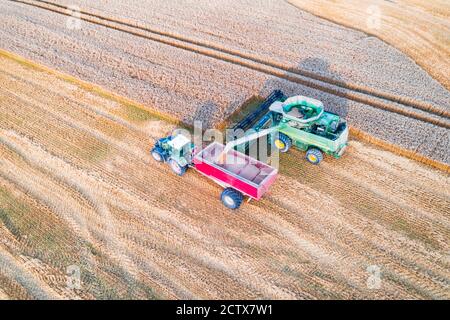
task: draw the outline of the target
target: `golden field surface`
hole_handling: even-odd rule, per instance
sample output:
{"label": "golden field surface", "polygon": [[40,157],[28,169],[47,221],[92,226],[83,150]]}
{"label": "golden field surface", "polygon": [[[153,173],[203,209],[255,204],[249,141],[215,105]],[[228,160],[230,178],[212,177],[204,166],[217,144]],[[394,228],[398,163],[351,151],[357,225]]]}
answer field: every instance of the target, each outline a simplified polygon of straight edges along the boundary
{"label": "golden field surface", "polygon": [[[341,116],[356,129],[363,131],[372,137],[404,149],[417,156],[450,165],[450,91],[447,90],[405,54],[375,37],[319,18],[284,1],[262,0],[218,0],[148,1],[128,0],[120,1],[94,0],[0,0],[0,20],[5,22],[4,28],[0,28],[0,48],[64,73],[96,85],[148,107],[170,115],[189,125],[202,120],[204,127],[215,128],[225,121],[244,104],[255,97],[266,97],[274,90],[282,90],[287,96],[304,95],[322,101],[326,109]],[[72,17],[66,8],[72,4],[80,7],[79,27],[71,28]]]}
{"label": "golden field surface", "polygon": [[[448,89],[450,89],[450,3],[446,0],[433,0],[429,1],[413,0],[399,0],[395,1],[367,0],[289,0],[290,3],[319,17],[330,20],[348,27],[357,29],[377,37],[408,55],[431,75]],[[375,21],[379,18],[379,22]]]}
{"label": "golden field surface", "polygon": [[[318,167],[307,164],[303,153],[294,151],[281,155],[281,175],[262,201],[245,203],[237,213],[224,208],[219,199],[220,187],[191,170],[183,177],[173,176],[168,166],[154,162],[148,153],[154,140],[170,133],[175,126],[138,105],[32,64],[2,55],[0,62],[0,299],[55,298],[169,298],[194,298],[363,299],[416,298],[449,299],[450,265],[449,255],[450,223],[450,175],[352,138],[347,154],[340,160],[327,159]],[[81,286],[74,289],[67,285],[67,272],[74,266],[80,269]],[[377,276],[374,283],[374,270],[380,271]]]}

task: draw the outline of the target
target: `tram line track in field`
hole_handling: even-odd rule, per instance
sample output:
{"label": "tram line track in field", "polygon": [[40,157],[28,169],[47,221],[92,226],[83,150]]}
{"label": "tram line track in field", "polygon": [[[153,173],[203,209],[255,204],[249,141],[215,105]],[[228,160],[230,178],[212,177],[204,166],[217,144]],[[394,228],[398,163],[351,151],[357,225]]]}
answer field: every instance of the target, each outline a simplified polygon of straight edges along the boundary
{"label": "tram line track in field", "polygon": [[[154,41],[177,48],[233,64],[315,89],[376,108],[401,115],[448,129],[450,128],[450,112],[442,108],[420,101],[375,90],[359,85],[339,81],[313,73],[297,69],[290,68],[278,62],[264,60],[259,57],[222,47],[218,45],[191,39],[179,35],[161,31],[127,21],[125,21],[81,10],[79,19],[90,23],[149,40]],[[71,17],[71,11],[65,6],[47,1],[37,0],[7,0],[12,2],[27,5]]]}

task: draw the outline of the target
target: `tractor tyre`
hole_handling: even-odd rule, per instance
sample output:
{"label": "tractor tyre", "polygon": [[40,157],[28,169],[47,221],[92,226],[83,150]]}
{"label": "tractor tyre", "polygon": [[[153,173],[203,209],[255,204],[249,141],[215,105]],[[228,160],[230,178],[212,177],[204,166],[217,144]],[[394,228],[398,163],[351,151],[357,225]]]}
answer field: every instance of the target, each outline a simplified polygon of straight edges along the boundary
{"label": "tractor tyre", "polygon": [[243,194],[238,191],[232,188],[227,188],[222,192],[221,196],[221,200],[225,207],[234,210],[238,209],[241,205],[243,201]]}
{"label": "tractor tyre", "polygon": [[316,148],[311,148],[307,151],[306,156],[307,161],[315,165],[318,165],[323,159],[323,155],[322,151]]}
{"label": "tractor tyre", "polygon": [[281,153],[285,153],[289,150],[292,145],[292,140],[286,135],[282,133],[279,133],[279,137],[274,140],[274,145]]}
{"label": "tractor tyre", "polygon": [[158,147],[156,147],[152,149],[151,154],[154,160],[158,162],[165,162],[165,160],[164,153],[162,149]]}
{"label": "tractor tyre", "polygon": [[169,162],[169,164],[173,172],[179,176],[183,176],[185,173],[187,169],[187,166],[182,166],[178,164],[178,162],[173,159],[170,159]]}

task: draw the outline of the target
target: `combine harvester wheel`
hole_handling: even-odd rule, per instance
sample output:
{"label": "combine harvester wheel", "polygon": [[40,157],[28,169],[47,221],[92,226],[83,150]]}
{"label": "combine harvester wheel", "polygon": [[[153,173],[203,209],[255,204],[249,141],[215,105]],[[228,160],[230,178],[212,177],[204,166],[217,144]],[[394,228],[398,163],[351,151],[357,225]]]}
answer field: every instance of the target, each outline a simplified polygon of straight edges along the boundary
{"label": "combine harvester wheel", "polygon": [[275,147],[282,153],[286,153],[289,150],[292,145],[292,140],[286,135],[280,132],[278,138],[275,139],[274,142]]}
{"label": "combine harvester wheel", "polygon": [[315,165],[317,165],[323,160],[323,156],[322,152],[318,149],[314,148],[311,148],[307,151],[306,156],[307,161]]}

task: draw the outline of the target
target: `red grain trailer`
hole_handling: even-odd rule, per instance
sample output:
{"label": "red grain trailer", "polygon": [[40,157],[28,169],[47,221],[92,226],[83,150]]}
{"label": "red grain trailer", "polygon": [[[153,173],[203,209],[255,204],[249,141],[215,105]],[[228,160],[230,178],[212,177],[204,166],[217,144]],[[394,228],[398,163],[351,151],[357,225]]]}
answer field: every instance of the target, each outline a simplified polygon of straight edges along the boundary
{"label": "red grain trailer", "polygon": [[233,149],[229,150],[224,154],[225,146],[215,141],[196,154],[193,159],[193,166],[198,172],[211,179],[226,189],[222,192],[221,199],[225,206],[231,209],[237,209],[241,204],[245,195],[250,199],[258,200],[265,194],[276,179],[278,173],[277,169]]}

